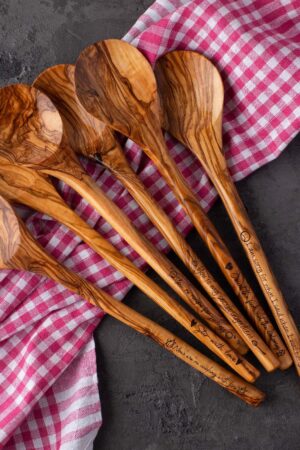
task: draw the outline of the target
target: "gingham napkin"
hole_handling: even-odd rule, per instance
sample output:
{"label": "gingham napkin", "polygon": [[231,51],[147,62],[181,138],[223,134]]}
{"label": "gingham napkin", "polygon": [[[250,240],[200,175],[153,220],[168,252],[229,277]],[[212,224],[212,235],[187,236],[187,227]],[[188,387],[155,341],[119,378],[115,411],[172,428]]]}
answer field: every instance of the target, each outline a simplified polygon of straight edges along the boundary
{"label": "gingham napkin", "polygon": [[[211,58],[220,70],[225,84],[224,135],[225,151],[234,181],[239,180],[278,156],[299,129],[299,72],[300,10],[298,1],[278,0],[190,1],[160,0],[155,2],[137,22],[124,39],[140,48],[152,63],[166,51],[178,48],[196,50]],[[11,271],[0,274],[0,443],[7,449],[90,449],[102,419],[97,384],[95,354],[92,333],[104,314],[56,284],[33,275]],[[46,216],[34,213],[26,220],[29,228],[48,251],[66,265],[119,299],[123,298],[131,286],[126,280],[69,231]],[[185,235],[191,229],[190,223],[156,170],[135,145],[128,141],[126,148],[128,157],[148,188]],[[168,251],[166,243],[124,189],[102,168],[84,160],[88,171],[98,183],[132,220],[135,225],[161,249]],[[193,189],[198,193],[203,207],[207,210],[217,195],[191,153],[167,136],[167,142],[171,153]],[[85,219],[139,266],[145,268],[145,264],[128,246],[78,195],[62,184],[58,184],[58,188],[68,203]]]}

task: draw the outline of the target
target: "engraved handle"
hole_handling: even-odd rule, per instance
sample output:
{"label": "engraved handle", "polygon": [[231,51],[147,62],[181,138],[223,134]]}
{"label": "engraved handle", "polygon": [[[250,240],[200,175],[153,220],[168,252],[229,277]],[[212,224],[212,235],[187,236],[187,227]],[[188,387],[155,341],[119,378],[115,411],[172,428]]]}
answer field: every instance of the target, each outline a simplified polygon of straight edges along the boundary
{"label": "engraved handle", "polygon": [[264,252],[246,211],[244,207],[234,184],[228,182],[225,184],[215,184],[217,188],[243,247],[263,292],[291,355],[295,364],[298,375],[300,375],[300,338],[298,329],[290,313],[286,302],[270,267]]}

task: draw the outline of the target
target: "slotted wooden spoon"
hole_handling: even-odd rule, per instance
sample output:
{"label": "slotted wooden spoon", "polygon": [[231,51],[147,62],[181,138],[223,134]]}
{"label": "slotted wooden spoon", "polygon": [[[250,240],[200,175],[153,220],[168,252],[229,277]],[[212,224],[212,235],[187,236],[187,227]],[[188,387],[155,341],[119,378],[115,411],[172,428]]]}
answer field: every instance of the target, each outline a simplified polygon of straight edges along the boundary
{"label": "slotted wooden spoon", "polygon": [[31,271],[47,277],[63,285],[68,289],[77,294],[94,305],[100,307],[109,314],[142,334],[150,337],[164,348],[225,388],[249,404],[258,406],[265,397],[264,393],[259,390],[212,361],[160,326],[102,291],[59,264],[42,249],[29,233],[23,223],[17,218],[9,204],[1,196],[0,201],[0,269],[13,269]]}
{"label": "slotted wooden spoon", "polygon": [[[203,56],[195,52],[185,51],[170,52],[158,60],[156,67],[156,72],[166,118],[166,129],[185,145],[191,149],[200,161],[217,190],[225,206],[255,274],[293,359],[298,373],[300,376],[300,339],[298,330],[291,315],[253,227],[229,173],[222,149],[222,116],[224,92],[222,80],[215,66]],[[283,367],[289,365],[290,355],[286,352],[278,355]]]}
{"label": "slotted wooden spoon", "polygon": [[[83,51],[77,60],[75,72],[75,79],[77,96],[87,110],[96,117],[103,121],[114,129],[129,137],[142,147],[150,158],[154,161],[160,171],[166,178],[184,207],[188,205],[194,205],[189,212],[198,211],[203,216],[202,211],[195,196],[187,186],[176,166],[168,154],[160,126],[158,97],[154,75],[149,64],[139,51],[129,44],[116,40],[109,40],[94,44]],[[220,287],[207,269],[203,266],[199,273],[198,279],[202,286],[216,303],[230,322],[238,331],[253,352],[257,351],[257,345],[261,347],[262,339],[253,329],[248,333],[250,324],[242,317],[239,311]],[[201,225],[203,233],[211,244],[209,227],[202,220]],[[227,260],[227,271],[233,268],[231,260]],[[244,304],[250,306],[249,297],[246,302],[243,294]],[[191,216],[195,224],[200,223]],[[285,348],[282,342],[277,340],[277,344],[281,344]],[[215,240],[214,245],[221,248]],[[237,278],[241,277],[237,272]],[[240,291],[246,293],[246,290]]]}
{"label": "slotted wooden spoon", "polygon": [[[183,299],[189,305],[219,334],[241,353],[246,351],[245,345],[232,327],[226,325],[222,316],[179,270],[143,236],[137,230],[126,216],[103,192],[81,167],[75,155],[70,148],[60,146],[63,134],[62,122],[59,113],[49,98],[35,88],[25,85],[17,84],[0,89],[0,157],[18,166],[27,167],[37,170],[39,173],[53,176],[65,182],[86,199],[103,217]],[[266,359],[267,367],[271,370],[275,368],[277,361],[264,356],[265,352],[262,346],[262,358]]]}
{"label": "slotted wooden spoon", "polygon": [[119,252],[105,239],[87,224],[74,212],[67,206],[55,189],[51,182],[34,170],[29,168],[13,165],[0,157],[0,194],[10,201],[24,204],[42,213],[47,214],[65,225],[82,238],[85,242],[114,267],[121,272],[132,282],[205,345],[238,373],[249,382],[253,382],[259,375],[259,371],[245,360],[222,339],[187,311],[141,271],[126,257]]}

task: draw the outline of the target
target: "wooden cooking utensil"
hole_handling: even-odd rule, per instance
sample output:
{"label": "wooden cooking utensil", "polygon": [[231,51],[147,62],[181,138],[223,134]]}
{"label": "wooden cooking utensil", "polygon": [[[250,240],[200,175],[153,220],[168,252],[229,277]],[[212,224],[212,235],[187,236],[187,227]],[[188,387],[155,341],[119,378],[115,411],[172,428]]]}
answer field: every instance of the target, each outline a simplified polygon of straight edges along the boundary
{"label": "wooden cooking utensil", "polygon": [[[184,186],[185,192],[180,198],[184,205],[186,205],[191,191],[187,187],[176,166],[168,156],[159,121],[159,104],[154,76],[147,60],[132,46],[119,40],[109,40],[94,44],[83,51],[76,64],[75,79],[77,96],[86,109],[92,114],[113,128],[119,131],[139,144],[157,165],[162,174],[169,177],[171,188],[178,193],[178,186]],[[266,354],[277,365],[278,361],[255,330],[251,326],[220,287],[206,268],[202,265],[198,279],[203,287],[219,307],[228,320],[236,329],[256,356],[268,371],[264,361]],[[194,197],[193,203],[196,209],[197,202]]]}
{"label": "wooden cooking utensil", "polygon": [[[104,218],[148,263],[212,328],[241,353],[245,353],[247,349],[241,339],[232,327],[226,324],[223,317],[193,285],[180,272],[177,268],[144,237],[140,234],[127,217],[103,192],[83,170],[71,149],[60,147],[63,133],[60,115],[50,99],[33,87],[19,84],[5,87],[0,90],[0,156],[5,159],[19,166],[30,167],[44,174],[51,175],[65,182],[86,199]],[[276,361],[270,360],[269,369],[275,368]]]}
{"label": "wooden cooking utensil", "polygon": [[59,264],[42,249],[29,233],[23,223],[17,218],[9,204],[4,199],[0,197],[0,269],[14,269],[31,271],[46,276],[63,285],[94,305],[100,307],[109,314],[142,334],[150,337],[160,345],[188,364],[207,376],[246,402],[255,406],[259,405],[265,396],[261,391],[236,376],[198,352],[183,341],[157,324],[102,291]]}
{"label": "wooden cooking utensil", "polygon": [[100,121],[86,111],[79,101],[76,94],[74,77],[75,65],[58,65],[47,69],[35,79],[34,86],[46,94],[52,101],[60,113],[63,123],[63,134],[62,143],[77,152],[85,155],[95,157],[103,162],[127,189],[146,213],[185,264],[200,282],[205,267],[198,257],[174,226],[166,214],[151,197],[138,177],[130,166],[121,147],[115,138],[112,131]]}
{"label": "wooden cooking utensil", "polygon": [[[300,376],[300,342],[299,333],[269,265],[260,243],[229,173],[222,150],[222,114],[224,93],[222,81],[217,69],[209,60],[195,52],[183,51],[176,51],[166,55],[158,61],[156,71],[163,103],[167,118],[166,128],[180,141],[190,148],[199,159],[218,192],[225,206],[266,298],[287,346],[292,356]],[[278,355],[283,368],[290,366],[290,355],[286,352]]]}
{"label": "wooden cooking utensil", "polygon": [[150,279],[126,257],[120,253],[107,241],[87,224],[74,212],[68,207],[50,182],[43,176],[38,174],[35,170],[11,164],[0,157],[0,194],[10,201],[24,204],[42,213],[47,214],[67,226],[78,235],[99,254],[103,257],[113,266],[120,271],[147,295],[152,299],[199,340],[250,383],[259,376],[259,371],[249,363],[234,350],[229,347],[226,342],[184,309],[179,303],[174,300],[155,283]]}
{"label": "wooden cooking utensil", "polygon": [[74,65],[57,65],[47,69],[38,76],[33,85],[47,95],[52,101],[61,115],[64,130],[62,142],[68,145],[76,152],[93,158],[103,163],[127,189],[140,206],[145,212],[183,262],[201,283],[201,274],[205,268],[196,254],[177,230],[167,215],[159,206],[149,194],[141,181],[130,166],[121,147],[115,138],[110,128],[86,111],[79,101],[75,92]]}

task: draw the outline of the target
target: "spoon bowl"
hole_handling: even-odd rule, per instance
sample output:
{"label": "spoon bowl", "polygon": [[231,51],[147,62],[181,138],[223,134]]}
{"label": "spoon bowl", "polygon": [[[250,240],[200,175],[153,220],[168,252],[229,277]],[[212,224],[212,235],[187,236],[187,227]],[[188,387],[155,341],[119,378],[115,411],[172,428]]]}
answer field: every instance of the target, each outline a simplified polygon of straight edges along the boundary
{"label": "spoon bowl", "polygon": [[[198,151],[194,150],[198,141],[207,137],[209,147],[214,146],[218,148],[217,153],[218,164],[214,164],[211,157],[215,158],[215,151],[202,153],[201,162],[210,178],[218,175],[221,167],[220,162],[224,161],[222,146],[222,120],[224,97],[224,89],[221,77],[217,69],[207,58],[193,51],[174,51],[165,55],[157,61],[155,71],[164,113],[164,128],[172,133],[175,138],[189,147],[198,157]],[[227,168],[222,163],[222,168],[227,172]],[[189,86],[188,91],[185,86]]]}
{"label": "spoon bowl", "polygon": [[[76,63],[75,76],[76,90],[78,98],[88,112],[131,139],[144,149],[145,144],[144,123],[148,116],[155,116],[160,114],[159,99],[157,93],[156,81],[149,63],[143,55],[134,47],[126,42],[115,39],[109,39],[92,45],[83,50]],[[161,134],[159,124],[158,129]]]}
{"label": "spoon bowl", "polygon": [[62,121],[58,112],[47,96],[33,88],[21,84],[17,84],[4,87],[0,89],[1,118],[0,125],[0,154],[6,154],[13,162],[37,165],[41,164],[51,158],[55,155],[62,139],[63,133]]}
{"label": "spoon bowl", "polygon": [[63,145],[64,143],[78,153],[91,158],[101,160],[101,154],[110,150],[115,144],[115,138],[110,128],[85,110],[78,98],[75,91],[75,66],[71,64],[61,64],[47,68],[34,81],[33,86],[48,96],[51,100],[59,112],[63,123]]}

